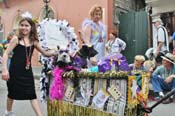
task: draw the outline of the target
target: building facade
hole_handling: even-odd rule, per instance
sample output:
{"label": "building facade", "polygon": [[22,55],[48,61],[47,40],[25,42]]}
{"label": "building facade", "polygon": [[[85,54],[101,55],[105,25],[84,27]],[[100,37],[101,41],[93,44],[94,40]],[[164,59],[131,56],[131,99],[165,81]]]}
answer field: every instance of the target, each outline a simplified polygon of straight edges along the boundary
{"label": "building facade", "polygon": [[[86,18],[89,18],[89,11],[92,6],[96,4],[101,5],[103,8],[104,12],[103,17],[103,21],[107,26],[107,30],[109,30],[113,27],[112,18],[112,8],[113,0],[50,0],[50,3],[48,3],[49,9],[52,12],[48,15],[50,15],[56,19],[63,20],[67,20],[70,24],[71,26],[75,28],[75,32],[78,32],[79,29],[81,29],[81,25],[82,21]],[[6,38],[8,32],[9,32],[17,28],[19,20],[20,20],[19,16],[23,13],[27,11],[31,13],[33,17],[39,20],[40,21],[44,18],[46,7],[45,9],[46,4],[41,0],[7,0],[9,8],[6,8],[5,6],[1,1],[0,6],[0,12],[2,28],[1,29],[1,40],[5,38]],[[38,60],[38,53],[36,52],[35,51],[33,59],[32,57],[33,62],[33,66],[37,66],[39,65]]]}
{"label": "building facade", "polygon": [[[107,25],[107,32],[115,28],[119,25],[120,22],[118,18],[119,15],[133,10],[134,11],[138,9],[143,6],[144,2],[144,0],[48,0],[51,1],[47,4],[49,8],[46,8],[46,4],[42,1],[47,1],[45,0],[8,0],[6,5],[2,2],[0,2],[0,14],[1,18],[0,22],[1,26],[0,36],[0,40],[5,39],[8,33],[9,32],[16,29],[17,28],[20,17],[21,14],[27,11],[31,13],[33,17],[34,18],[39,20],[37,21],[42,21],[42,20],[46,15],[46,10],[48,10],[50,14],[47,14],[47,16],[57,19],[62,20],[67,20],[70,24],[71,26],[75,28],[75,29],[76,34],[80,28],[81,30],[81,25],[83,20],[86,18],[90,18],[89,15],[89,11],[92,6],[96,4],[101,5],[103,8],[104,12],[102,21]],[[34,52],[33,59],[32,57],[33,62],[33,66],[37,66],[39,65],[38,60],[38,52]]]}

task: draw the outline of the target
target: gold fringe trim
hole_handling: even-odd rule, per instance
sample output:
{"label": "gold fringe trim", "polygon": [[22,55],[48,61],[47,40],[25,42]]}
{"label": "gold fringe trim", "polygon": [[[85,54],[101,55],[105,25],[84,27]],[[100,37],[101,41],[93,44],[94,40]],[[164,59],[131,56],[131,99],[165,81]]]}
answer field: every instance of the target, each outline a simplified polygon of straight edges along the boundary
{"label": "gold fringe trim", "polygon": [[109,113],[102,111],[96,110],[98,109],[93,109],[89,107],[78,106],[68,102],[62,101],[55,101],[57,100],[53,101],[49,100],[48,103],[48,116],[117,116],[117,115]]}

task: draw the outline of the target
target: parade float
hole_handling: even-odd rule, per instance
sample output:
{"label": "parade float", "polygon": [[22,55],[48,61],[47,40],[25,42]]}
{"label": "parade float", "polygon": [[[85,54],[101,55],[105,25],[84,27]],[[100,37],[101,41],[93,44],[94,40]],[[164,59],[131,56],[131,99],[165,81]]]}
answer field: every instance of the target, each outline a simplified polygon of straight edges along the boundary
{"label": "parade float", "polygon": [[[134,75],[130,75],[129,70],[125,70],[126,59],[117,55],[115,58],[111,57],[106,59],[98,66],[98,70],[94,71],[85,71],[78,68],[74,65],[70,65],[60,69],[57,65],[53,65],[53,58],[46,58],[42,56],[40,57],[40,61],[43,65],[42,75],[40,81],[41,99],[48,102],[48,116],[143,116],[147,115],[142,111],[142,108],[146,107],[146,103],[148,95],[148,90],[149,74],[141,71],[137,72],[136,71]],[[72,54],[81,48],[80,46],[73,28],[69,25],[70,24],[66,21],[46,19],[39,23],[38,29],[39,39],[42,46],[47,49],[57,49],[57,45],[59,47],[58,53],[62,53],[68,50],[70,55]]]}

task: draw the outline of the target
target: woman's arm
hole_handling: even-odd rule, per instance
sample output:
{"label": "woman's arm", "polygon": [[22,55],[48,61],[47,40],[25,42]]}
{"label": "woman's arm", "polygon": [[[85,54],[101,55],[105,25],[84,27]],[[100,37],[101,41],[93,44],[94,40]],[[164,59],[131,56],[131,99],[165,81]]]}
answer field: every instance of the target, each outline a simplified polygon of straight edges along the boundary
{"label": "woman's arm", "polygon": [[108,52],[109,54],[110,49],[110,45],[109,45],[111,40],[108,40],[105,46],[107,54]]}
{"label": "woman's arm", "polygon": [[57,54],[56,50],[48,50],[48,51],[41,47],[38,41],[35,41],[34,44],[35,48],[43,55],[47,57],[49,57],[57,55]]}
{"label": "woman's arm", "polygon": [[13,39],[12,37],[12,39],[9,44],[9,45],[5,51],[3,55],[2,68],[2,79],[4,80],[8,80],[9,78],[9,76],[7,64],[8,56],[11,52],[16,46],[18,42],[18,39],[15,35]]}
{"label": "woman's arm", "polygon": [[91,45],[90,40],[91,33],[92,31],[90,25],[86,25],[84,29],[83,30],[83,36],[85,37],[83,37],[85,44],[90,45]]}
{"label": "woman's arm", "polygon": [[126,44],[121,38],[120,41],[122,46],[121,47],[122,50],[125,50],[126,46]]}

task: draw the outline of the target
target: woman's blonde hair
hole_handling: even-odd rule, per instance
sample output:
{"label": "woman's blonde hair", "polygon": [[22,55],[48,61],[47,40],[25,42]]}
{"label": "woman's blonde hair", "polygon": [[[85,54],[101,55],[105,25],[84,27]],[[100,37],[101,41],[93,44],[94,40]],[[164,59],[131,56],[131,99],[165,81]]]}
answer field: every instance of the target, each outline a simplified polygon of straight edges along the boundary
{"label": "woman's blonde hair", "polygon": [[94,15],[95,12],[99,12],[99,10],[102,14],[101,13],[101,18],[102,20],[102,16],[103,12],[102,7],[98,5],[93,5],[95,6],[91,7],[89,14],[90,14],[91,18],[95,16]]}
{"label": "woman's blonde hair", "polygon": [[140,61],[143,63],[145,61],[145,57],[142,55],[136,55],[135,58],[135,60]]}

